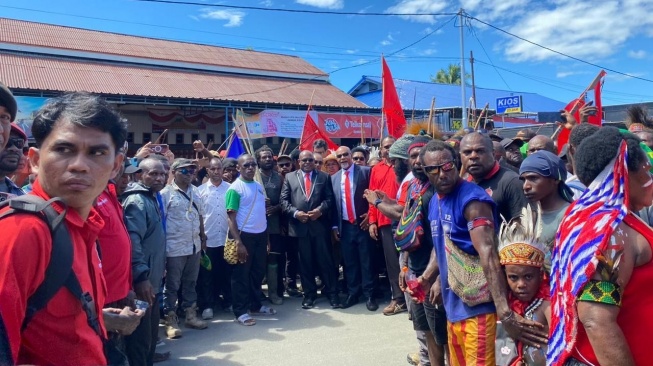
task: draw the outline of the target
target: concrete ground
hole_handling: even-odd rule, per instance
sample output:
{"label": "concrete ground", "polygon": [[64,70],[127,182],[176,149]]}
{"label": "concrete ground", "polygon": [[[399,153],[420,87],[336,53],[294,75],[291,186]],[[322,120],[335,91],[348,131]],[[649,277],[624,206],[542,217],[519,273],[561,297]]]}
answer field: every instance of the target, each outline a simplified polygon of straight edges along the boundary
{"label": "concrete ground", "polygon": [[301,298],[285,298],[284,305],[274,306],[279,314],[268,317],[258,317],[256,325],[249,327],[243,326],[233,321],[233,314],[217,311],[207,330],[192,330],[182,327],[184,334],[182,338],[175,340],[164,339],[165,345],[157,348],[158,352],[171,351],[171,359],[158,365],[183,365],[266,366],[278,365],[291,366],[350,366],[376,366],[407,365],[406,354],[417,350],[417,340],[406,312],[392,316],[383,316],[382,309],[389,301],[379,301],[380,308],[375,312],[368,311],[363,302],[349,309],[330,309],[327,298],[319,297],[315,309],[307,310],[301,309]]}

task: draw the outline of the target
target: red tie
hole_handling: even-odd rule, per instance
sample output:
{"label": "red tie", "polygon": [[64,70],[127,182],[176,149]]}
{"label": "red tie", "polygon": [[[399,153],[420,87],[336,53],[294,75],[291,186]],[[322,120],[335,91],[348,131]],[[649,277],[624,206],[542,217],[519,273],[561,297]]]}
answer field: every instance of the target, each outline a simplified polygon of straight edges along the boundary
{"label": "red tie", "polygon": [[356,222],[354,215],[354,213],[351,196],[350,186],[349,171],[345,171],[345,193],[346,207],[347,213],[349,220],[350,223],[355,224]]}
{"label": "red tie", "polygon": [[310,197],[311,182],[311,178],[310,177],[311,173],[306,173],[305,175],[304,173],[305,181],[305,190],[306,200],[308,201]]}

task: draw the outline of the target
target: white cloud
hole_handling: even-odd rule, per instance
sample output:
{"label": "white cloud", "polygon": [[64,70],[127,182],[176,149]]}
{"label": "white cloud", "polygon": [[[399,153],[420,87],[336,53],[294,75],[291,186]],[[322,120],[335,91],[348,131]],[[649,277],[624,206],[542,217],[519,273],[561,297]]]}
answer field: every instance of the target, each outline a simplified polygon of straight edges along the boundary
{"label": "white cloud", "polygon": [[556,77],[559,78],[565,78],[570,76],[578,74],[576,73],[578,72],[568,71],[560,71],[556,73]]}
{"label": "white cloud", "polygon": [[228,10],[218,10],[202,9],[199,18],[218,20],[225,20],[228,22],[223,26],[228,27],[237,27],[242,25],[243,19],[246,14],[242,11]]}
{"label": "white cloud", "polygon": [[346,50],[345,53],[350,54],[355,54],[359,52],[359,50],[357,49],[348,49],[350,50]]}
{"label": "white cloud", "polygon": [[342,9],[344,6],[344,0],[295,0],[296,3],[304,5],[312,6],[320,8],[335,9]]}
{"label": "white cloud", "polygon": [[430,27],[428,27],[426,28],[419,33],[424,35],[429,34],[433,32],[433,29]]}
{"label": "white cloud", "polygon": [[647,74],[644,72],[624,72],[629,75],[624,75],[612,73],[608,73],[606,76],[606,79],[610,79],[613,81],[617,82],[621,82],[627,80],[632,79],[633,76],[638,77],[643,77]]}
{"label": "white cloud", "polygon": [[[653,10],[653,2],[646,0],[631,0],[619,2],[613,0],[597,2],[579,2],[575,0],[550,0],[546,2],[532,1],[530,5],[521,5],[529,10],[528,17],[512,18],[515,22],[502,26],[508,31],[536,43],[578,58],[590,60],[599,60],[620,51],[620,49],[627,40],[642,33],[644,29],[653,27],[653,18],[648,16]],[[563,59],[560,55],[512,37],[508,37],[507,42],[502,45],[508,58],[513,61],[540,61],[550,59]]]}
{"label": "white cloud", "polygon": [[350,62],[355,65],[360,65],[368,62],[369,60],[367,59],[362,58],[358,59]]}
{"label": "white cloud", "polygon": [[272,7],[274,4],[272,0],[261,0],[260,3],[263,6],[268,7]]}
{"label": "white cloud", "polygon": [[437,50],[435,49],[424,49],[419,51],[418,54],[422,56],[429,56],[433,55],[437,53]]}
{"label": "white cloud", "polygon": [[[423,13],[425,14],[442,12],[443,10],[447,9],[448,5],[446,0],[402,0],[397,4],[385,10],[386,13],[391,13],[414,14]],[[433,24],[436,22],[436,17],[431,15],[407,15],[405,16],[400,16],[401,18],[416,22],[428,23]]]}
{"label": "white cloud", "polygon": [[638,51],[632,50],[631,49],[628,53],[628,56],[635,59],[643,59],[645,58],[647,54],[646,51],[642,50],[636,50]]}
{"label": "white cloud", "polygon": [[380,42],[381,45],[383,46],[387,46],[393,44],[395,40],[392,35],[392,34],[389,33],[385,39]]}

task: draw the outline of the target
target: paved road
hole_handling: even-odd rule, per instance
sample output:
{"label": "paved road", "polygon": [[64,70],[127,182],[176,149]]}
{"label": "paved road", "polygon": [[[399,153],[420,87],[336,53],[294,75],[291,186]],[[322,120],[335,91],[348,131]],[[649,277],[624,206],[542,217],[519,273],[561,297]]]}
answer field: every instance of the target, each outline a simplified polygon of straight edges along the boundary
{"label": "paved road", "polygon": [[[310,310],[301,310],[301,298],[286,298],[284,304],[276,307],[278,315],[258,318],[255,326],[247,327],[234,323],[232,314],[218,312],[206,330],[191,330],[184,328],[184,336],[177,340],[164,339],[165,344],[156,351],[172,351],[172,358],[160,366],[183,365],[266,366],[278,365],[291,366],[350,366],[382,366],[407,365],[406,354],[417,349],[414,331],[406,313],[385,317],[380,310],[370,313],[363,302],[349,309],[331,310],[327,298],[319,298],[315,308]],[[382,309],[388,301],[379,303]]]}

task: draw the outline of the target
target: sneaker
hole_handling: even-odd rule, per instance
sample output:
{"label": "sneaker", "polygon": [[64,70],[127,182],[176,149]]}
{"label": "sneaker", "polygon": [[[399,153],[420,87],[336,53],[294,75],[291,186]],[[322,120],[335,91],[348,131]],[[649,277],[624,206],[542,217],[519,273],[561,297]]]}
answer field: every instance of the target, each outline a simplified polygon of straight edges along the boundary
{"label": "sneaker", "polygon": [[171,339],[178,338],[182,336],[182,332],[179,326],[178,322],[178,318],[174,310],[168,312],[165,318],[165,323],[166,333],[167,337]]}
{"label": "sneaker", "polygon": [[401,313],[407,311],[407,305],[404,303],[399,303],[395,300],[392,300],[388,306],[383,309],[383,314],[387,316],[389,316]]}
{"label": "sneaker", "polygon": [[203,310],[202,315],[202,319],[204,320],[208,320],[213,319],[214,315],[213,310],[212,308],[207,308]]}
{"label": "sneaker", "polygon": [[170,358],[171,354],[169,351],[168,352],[162,353],[155,353],[153,357],[153,363],[156,363],[166,361]]}

